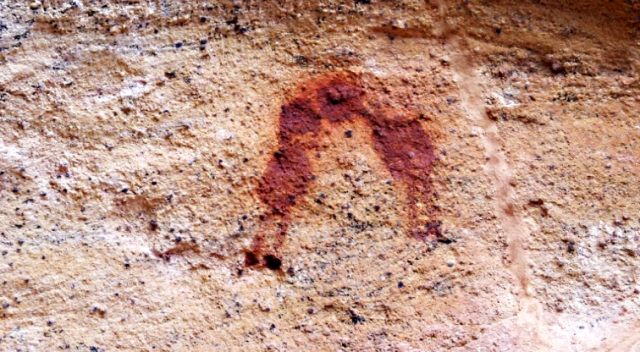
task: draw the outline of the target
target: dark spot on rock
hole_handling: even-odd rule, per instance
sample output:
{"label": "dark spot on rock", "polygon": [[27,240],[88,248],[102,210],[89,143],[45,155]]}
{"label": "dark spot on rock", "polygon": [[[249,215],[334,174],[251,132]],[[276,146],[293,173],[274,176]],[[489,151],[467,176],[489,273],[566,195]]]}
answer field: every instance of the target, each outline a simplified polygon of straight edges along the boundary
{"label": "dark spot on rock", "polygon": [[366,321],[364,317],[357,315],[352,315],[351,318],[351,320],[354,325],[359,323],[362,324]]}
{"label": "dark spot on rock", "polygon": [[446,244],[450,244],[454,242],[452,239],[444,236],[440,233],[438,233],[436,238],[438,243]]}
{"label": "dark spot on rock", "polygon": [[278,258],[272,255],[267,255],[263,258],[265,259],[265,264],[269,269],[274,270],[279,270],[282,264],[281,259]]}
{"label": "dark spot on rock", "polygon": [[404,286],[404,284],[401,280],[400,283],[399,281],[397,285],[398,287],[399,288],[403,288]]}
{"label": "dark spot on rock", "polygon": [[300,55],[294,57],[295,62],[302,66],[306,66],[309,62],[309,59],[304,56]]}
{"label": "dark spot on rock", "polygon": [[252,252],[248,252],[246,253],[245,254],[245,260],[244,262],[245,266],[249,267],[258,265],[259,264],[259,260],[256,255]]}

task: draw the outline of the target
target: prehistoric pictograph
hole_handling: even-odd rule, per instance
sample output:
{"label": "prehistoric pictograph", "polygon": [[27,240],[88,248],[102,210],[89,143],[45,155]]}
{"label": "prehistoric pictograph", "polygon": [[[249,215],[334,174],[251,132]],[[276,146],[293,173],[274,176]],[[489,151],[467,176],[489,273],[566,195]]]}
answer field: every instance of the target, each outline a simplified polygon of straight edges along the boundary
{"label": "prehistoric pictograph", "polygon": [[245,266],[265,266],[276,271],[282,265],[278,252],[283,244],[291,218],[291,210],[300,203],[300,198],[306,194],[310,183],[314,180],[310,158],[317,145],[317,137],[324,127],[360,119],[371,129],[371,142],[395,181],[399,183],[406,192],[409,235],[423,241],[435,239],[439,231],[439,222],[433,219],[432,209],[428,209],[431,219],[426,224],[418,221],[418,204],[429,204],[433,193],[430,181],[431,168],[435,159],[434,146],[418,119],[393,115],[374,104],[367,104],[367,93],[351,79],[340,76],[335,76],[312,81],[306,84],[301,92],[283,105],[279,117],[278,148],[271,158],[256,190],[258,196],[270,209],[261,219],[267,222],[277,223],[277,231],[273,233],[259,233],[254,237],[251,250],[245,254]]}

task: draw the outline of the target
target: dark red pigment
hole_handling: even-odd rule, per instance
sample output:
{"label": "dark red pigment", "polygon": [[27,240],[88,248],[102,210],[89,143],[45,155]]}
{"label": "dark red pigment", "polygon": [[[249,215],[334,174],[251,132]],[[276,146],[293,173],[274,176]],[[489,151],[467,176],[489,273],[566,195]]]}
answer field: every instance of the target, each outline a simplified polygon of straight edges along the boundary
{"label": "dark red pigment", "polygon": [[270,211],[262,218],[277,225],[278,229],[269,245],[264,234],[260,233],[254,237],[251,251],[246,253],[245,266],[265,266],[276,271],[282,264],[278,252],[283,243],[290,220],[291,211],[305,194],[314,178],[309,157],[316,147],[316,138],[322,129],[322,119],[331,125],[358,119],[365,121],[372,130],[371,141],[395,181],[403,185],[407,193],[409,223],[411,236],[421,240],[436,239],[439,231],[439,223],[433,219],[420,225],[417,220],[418,212],[417,203],[421,201],[428,205],[433,193],[430,181],[431,168],[435,159],[434,146],[418,120],[399,116],[391,117],[379,108],[365,105],[365,92],[349,79],[339,77],[308,82],[303,91],[281,107],[279,119],[278,149],[271,158],[256,190],[262,202],[269,206]]}

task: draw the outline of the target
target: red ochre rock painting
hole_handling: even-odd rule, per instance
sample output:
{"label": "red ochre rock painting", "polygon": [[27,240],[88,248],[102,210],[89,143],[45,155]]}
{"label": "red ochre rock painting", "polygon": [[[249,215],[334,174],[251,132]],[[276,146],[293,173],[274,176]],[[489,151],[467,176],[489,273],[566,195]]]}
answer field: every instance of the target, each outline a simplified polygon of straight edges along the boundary
{"label": "red ochre rock painting", "polygon": [[279,252],[283,244],[291,218],[291,212],[301,201],[314,179],[310,158],[317,146],[318,133],[324,130],[322,120],[328,122],[324,126],[330,126],[358,119],[364,121],[371,129],[370,139],[376,151],[395,181],[403,185],[407,197],[409,236],[424,241],[434,240],[439,236],[440,222],[435,219],[435,211],[431,208],[429,212],[430,221],[421,224],[418,220],[418,203],[429,205],[433,195],[430,179],[432,165],[436,159],[433,144],[417,119],[391,113],[375,105],[369,106],[365,100],[370,98],[364,89],[360,88],[357,81],[345,75],[335,75],[306,82],[300,92],[282,106],[279,117],[278,148],[273,154],[255,191],[262,202],[270,208],[260,219],[277,225],[276,233],[259,233],[254,237],[250,251],[245,253],[245,267],[265,267],[278,271],[282,264]]}

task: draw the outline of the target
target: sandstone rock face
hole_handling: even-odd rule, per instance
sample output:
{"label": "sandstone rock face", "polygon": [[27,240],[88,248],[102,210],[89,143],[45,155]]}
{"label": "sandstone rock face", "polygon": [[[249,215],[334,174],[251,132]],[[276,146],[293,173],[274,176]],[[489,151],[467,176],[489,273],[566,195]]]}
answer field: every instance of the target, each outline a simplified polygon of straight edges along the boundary
{"label": "sandstone rock face", "polygon": [[40,2],[0,1],[0,351],[640,351],[640,254],[640,80],[640,3],[634,1],[461,0],[457,1],[338,1],[210,2],[53,0]]}

